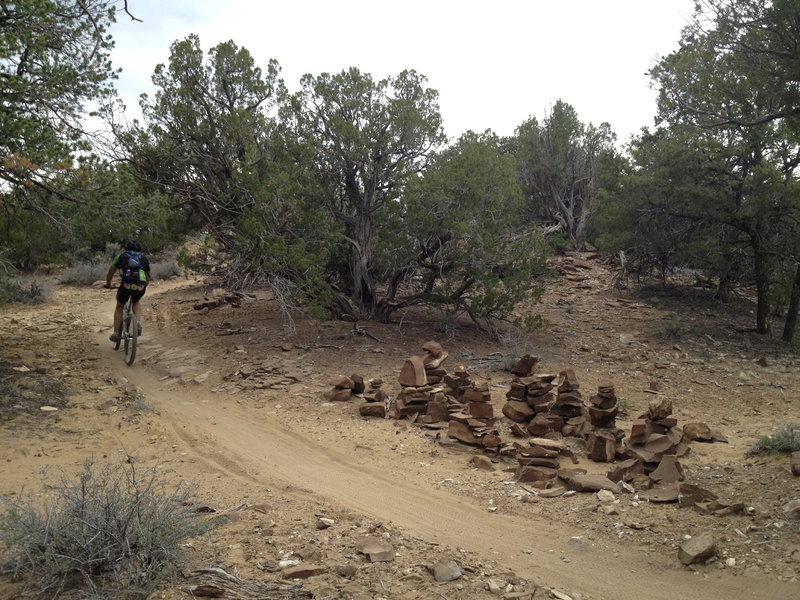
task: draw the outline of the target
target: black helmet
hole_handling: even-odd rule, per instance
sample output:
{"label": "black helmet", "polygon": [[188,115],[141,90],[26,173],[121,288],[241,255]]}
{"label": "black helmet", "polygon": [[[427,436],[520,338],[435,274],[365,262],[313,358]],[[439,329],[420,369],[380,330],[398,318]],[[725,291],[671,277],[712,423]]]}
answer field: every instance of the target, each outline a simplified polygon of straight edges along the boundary
{"label": "black helmet", "polygon": [[137,241],[133,240],[126,242],[125,249],[127,251],[132,251],[141,252],[141,246]]}

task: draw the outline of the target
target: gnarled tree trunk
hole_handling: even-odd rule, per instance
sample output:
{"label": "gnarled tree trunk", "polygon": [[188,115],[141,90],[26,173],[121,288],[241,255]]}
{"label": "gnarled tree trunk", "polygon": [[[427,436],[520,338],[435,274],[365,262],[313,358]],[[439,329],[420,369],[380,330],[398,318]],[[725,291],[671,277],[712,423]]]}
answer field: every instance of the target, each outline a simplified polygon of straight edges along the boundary
{"label": "gnarled tree trunk", "polygon": [[787,315],[783,332],[782,339],[787,343],[792,341],[796,326],[798,315],[800,308],[800,262],[798,262],[796,269],[793,285],[791,290],[790,299]]}

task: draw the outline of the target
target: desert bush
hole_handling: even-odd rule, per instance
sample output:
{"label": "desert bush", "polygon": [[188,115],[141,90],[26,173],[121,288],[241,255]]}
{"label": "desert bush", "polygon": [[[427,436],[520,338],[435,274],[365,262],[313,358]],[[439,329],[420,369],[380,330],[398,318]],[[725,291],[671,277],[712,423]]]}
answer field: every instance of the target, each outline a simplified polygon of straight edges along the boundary
{"label": "desert bush", "polygon": [[[59,283],[67,285],[90,285],[98,281],[104,281],[113,256],[106,261],[102,263],[84,263],[72,266],[64,270],[59,279]],[[156,263],[151,263],[151,276],[155,279],[167,279],[174,276],[180,276],[183,272],[176,262],[172,260],[167,260]]]}
{"label": "desert bush", "polygon": [[800,450],[800,424],[789,422],[783,424],[780,429],[769,435],[763,436],[756,440],[750,449],[749,454],[753,455],[774,454],[789,453]]}
{"label": "desert bush", "polygon": [[177,277],[183,274],[182,270],[175,260],[165,260],[163,261],[151,264],[151,277],[154,279],[167,279],[173,277]]}
{"label": "desert bush", "polygon": [[4,510],[0,518],[0,571],[25,583],[26,593],[36,598],[57,598],[67,590],[80,590],[83,597],[145,597],[159,581],[172,575],[182,559],[180,542],[202,532],[203,522],[189,517],[188,501],[194,488],[183,483],[171,487],[155,469],[139,469],[132,464],[99,466],[89,459],[77,476],[62,475],[45,505],[40,505],[32,495],[20,501],[3,499]]}
{"label": "desert bush", "polygon": [[44,302],[47,296],[45,289],[40,283],[35,280],[26,286],[17,279],[0,275],[0,305],[10,303],[38,304]]}
{"label": "desert bush", "polygon": [[64,270],[59,279],[59,283],[67,285],[90,285],[100,280],[104,280],[108,269],[108,265],[94,264],[85,263],[70,267]]}

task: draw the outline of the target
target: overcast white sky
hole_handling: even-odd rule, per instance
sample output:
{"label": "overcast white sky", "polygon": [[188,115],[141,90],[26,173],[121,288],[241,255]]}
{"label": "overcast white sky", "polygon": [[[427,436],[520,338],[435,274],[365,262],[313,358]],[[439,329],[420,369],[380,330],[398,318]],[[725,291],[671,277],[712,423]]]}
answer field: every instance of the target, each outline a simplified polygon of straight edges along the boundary
{"label": "overcast white sky", "polygon": [[154,92],[150,80],[155,64],[168,62],[170,43],[195,32],[205,50],[228,39],[247,49],[262,68],[273,57],[281,65],[281,76],[290,90],[297,90],[302,74],[336,73],[353,65],[377,80],[411,68],[427,77],[429,86],[437,90],[446,134],[453,139],[468,130],[509,135],[531,115],[541,119],[558,98],[573,105],[583,123],[609,122],[622,143],[654,120],[656,94],[646,73],[656,60],[677,48],[680,32],[692,14],[693,0],[497,0],[480,2],[469,0],[282,0],[127,0],[131,13],[144,22],[133,22],[122,12],[112,30],[117,45],[111,60],[123,70],[117,85],[124,102],[131,108],[138,106],[138,94]]}

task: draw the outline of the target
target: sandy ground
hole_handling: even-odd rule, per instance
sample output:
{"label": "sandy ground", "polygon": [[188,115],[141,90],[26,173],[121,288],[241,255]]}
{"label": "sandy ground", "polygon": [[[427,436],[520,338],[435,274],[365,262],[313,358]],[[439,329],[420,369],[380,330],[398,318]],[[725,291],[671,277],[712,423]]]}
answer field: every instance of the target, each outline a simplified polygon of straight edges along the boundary
{"label": "sandy ground", "polygon": [[[797,598],[800,569],[800,526],[782,509],[800,496],[800,478],[791,475],[786,457],[753,457],[746,454],[754,439],[789,421],[800,422],[800,362],[795,351],[751,333],[745,300],[728,307],[692,294],[611,286],[611,275],[600,262],[567,257],[539,307],[550,326],[537,334],[508,333],[498,343],[467,326],[451,327],[410,312],[395,324],[295,322],[296,334],[263,290],[250,300],[197,309],[199,303],[225,297],[198,280],[180,279],[154,283],[145,299],[144,331],[135,365],[128,368],[107,340],[114,294],[101,288],[55,287],[48,302],[39,306],[11,306],[0,309],[0,377],[3,381],[0,417],[0,494],[14,498],[24,490],[45,496],[50,493],[40,472],[77,471],[86,459],[115,462],[130,460],[162,469],[169,478],[197,484],[197,505],[210,508],[219,526],[189,544],[194,567],[219,567],[243,579],[280,582],[290,564],[313,566],[318,573],[300,581],[316,598],[567,598],[580,599]],[[389,394],[398,392],[397,376],[405,360],[432,338],[449,352],[446,369],[465,364],[475,381],[488,381],[498,417],[512,377],[503,367],[526,352],[539,355],[541,372],[573,368],[588,394],[603,380],[612,380],[628,417],[617,422],[625,430],[655,396],[671,398],[679,424],[702,421],[726,436],[729,443],[695,444],[682,463],[688,481],[701,485],[729,503],[744,502],[752,515],[707,516],[677,505],[648,503],[631,494],[617,494],[615,514],[605,514],[595,493],[543,499],[513,480],[514,464],[495,457],[494,471],[477,470],[469,462],[478,449],[437,442],[437,431],[390,419],[363,419],[355,402],[325,402],[333,374],[381,377]],[[708,532],[718,541],[718,558],[707,564],[682,566],[676,549],[686,538]],[[366,535],[392,543],[394,560],[371,563],[357,548]],[[429,566],[449,559],[457,562],[463,576],[451,582],[435,582]],[[189,598],[185,580],[155,593],[154,599]],[[583,469],[604,474],[610,465],[589,462],[578,439],[572,441]],[[0,598],[16,598],[18,586],[0,581]],[[497,422],[503,439],[512,439],[506,418]]]}

